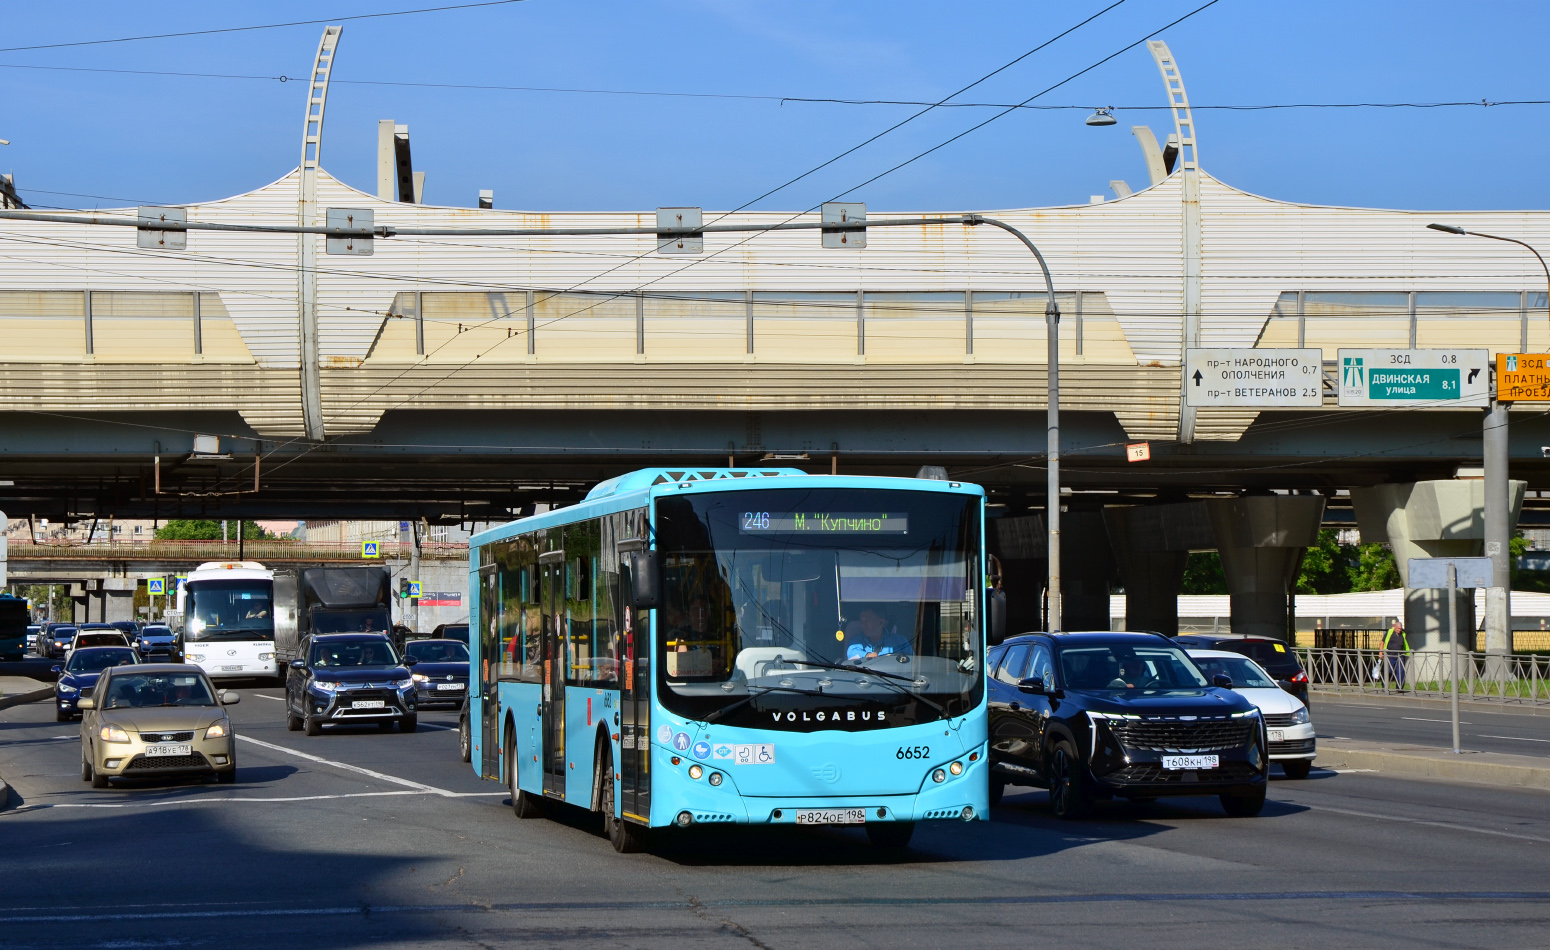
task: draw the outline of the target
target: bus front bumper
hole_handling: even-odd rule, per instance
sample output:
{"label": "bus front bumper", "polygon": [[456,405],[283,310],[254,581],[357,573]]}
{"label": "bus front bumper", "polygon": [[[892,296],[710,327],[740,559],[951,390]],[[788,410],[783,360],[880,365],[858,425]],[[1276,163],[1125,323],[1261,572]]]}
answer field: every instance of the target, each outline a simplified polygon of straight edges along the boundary
{"label": "bus front bumper", "polygon": [[[698,824],[835,825],[895,822],[989,820],[989,763],[983,745],[978,750],[932,765],[921,765],[921,780],[916,787],[874,794],[844,795],[759,795],[757,774],[750,775],[751,769],[724,768],[702,763],[700,778],[692,778],[688,768],[696,763],[686,761],[670,770],[679,773],[683,781],[674,782],[673,807],[654,806],[653,824],[686,827]],[[739,790],[739,778],[751,788],[746,792]],[[720,775],[720,785],[712,784],[712,775]],[[961,771],[953,773],[955,763]]]}

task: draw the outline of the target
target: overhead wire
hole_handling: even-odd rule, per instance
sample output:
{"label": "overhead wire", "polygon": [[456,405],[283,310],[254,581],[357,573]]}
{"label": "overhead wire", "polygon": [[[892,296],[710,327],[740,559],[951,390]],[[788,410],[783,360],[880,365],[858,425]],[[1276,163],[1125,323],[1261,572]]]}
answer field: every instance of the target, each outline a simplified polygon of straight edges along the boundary
{"label": "overhead wire", "polygon": [[386,18],[470,9],[512,5],[528,0],[481,0],[474,2],[403,10],[347,15],[264,24],[99,39],[37,44],[0,48],[0,53],[108,45],[133,42],[258,31],[308,25],[330,24],[343,22]]}
{"label": "overhead wire", "polygon": [[[461,83],[333,77],[330,84],[452,90],[662,98],[672,98],[828,105],[922,107],[953,109],[1009,109],[1035,111],[1092,111],[1093,105],[986,102],[967,102],[828,96],[813,96],[615,89],[473,83]],[[1216,104],[1191,104],[1192,111],[1253,111],[1296,110],[1492,108],[1506,106],[1550,106],[1550,100],[1481,98],[1468,100],[1316,102]],[[306,81],[286,74],[222,73],[5,63],[0,63],[0,69],[9,69],[135,75],[155,77],[240,80],[283,83]],[[1171,111],[1169,105],[1141,104],[1102,107],[1113,112]]]}

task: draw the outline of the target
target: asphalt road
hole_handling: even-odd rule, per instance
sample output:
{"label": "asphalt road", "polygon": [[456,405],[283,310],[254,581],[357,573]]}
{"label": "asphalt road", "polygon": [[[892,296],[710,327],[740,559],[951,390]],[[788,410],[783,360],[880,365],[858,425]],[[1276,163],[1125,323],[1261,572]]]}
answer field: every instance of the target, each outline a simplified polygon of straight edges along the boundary
{"label": "asphalt road", "polygon": [[922,826],[910,851],[892,856],[874,851],[857,830],[711,830],[662,838],[652,854],[617,855],[585,814],[522,822],[513,816],[503,789],[477,779],[457,758],[453,714],[424,714],[416,734],[369,730],[311,738],[285,731],[276,689],[247,690],[233,711],[240,735],[238,785],[174,783],[95,791],[79,780],[78,727],[55,722],[46,703],[0,710],[0,772],[18,789],[22,804],[0,815],[0,947],[538,946],[907,948],[1019,946],[1034,940],[1072,947],[1426,946],[1544,946],[1550,898],[1550,794],[1322,772],[1303,782],[1276,780],[1264,815],[1229,820],[1213,798],[1103,807],[1095,820],[1067,824],[1050,817],[1043,792],[1013,789],[989,822]]}
{"label": "asphalt road", "polygon": [[[1312,716],[1319,737],[1331,736],[1433,747],[1452,748],[1450,709],[1446,702],[1415,701],[1398,698],[1379,703],[1355,702],[1336,696],[1321,695],[1313,697]],[[1468,750],[1506,753],[1550,758],[1550,709],[1539,709],[1535,715],[1523,710],[1494,710],[1482,705],[1461,704],[1460,721],[1461,747]]]}

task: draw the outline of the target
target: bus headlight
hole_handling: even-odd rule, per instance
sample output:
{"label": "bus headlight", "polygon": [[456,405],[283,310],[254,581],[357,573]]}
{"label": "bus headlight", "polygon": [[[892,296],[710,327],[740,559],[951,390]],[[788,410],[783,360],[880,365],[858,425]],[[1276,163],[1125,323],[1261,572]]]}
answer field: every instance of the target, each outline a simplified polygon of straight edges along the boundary
{"label": "bus headlight", "polygon": [[720,786],[723,781],[723,775],[718,772],[712,772],[708,780],[709,784],[713,786]]}
{"label": "bus headlight", "polygon": [[932,777],[933,781],[940,783],[945,781],[947,776],[945,770],[938,768],[932,772]]}
{"label": "bus headlight", "polygon": [[689,766],[688,773],[690,778],[696,780],[700,779],[703,774],[703,770],[701,766],[697,764]]}
{"label": "bus headlight", "polygon": [[259,661],[271,661],[275,658],[273,653],[260,653],[257,657]]}
{"label": "bus headlight", "polygon": [[962,774],[963,770],[963,764],[958,761],[954,761],[949,765],[949,770],[954,776]]}

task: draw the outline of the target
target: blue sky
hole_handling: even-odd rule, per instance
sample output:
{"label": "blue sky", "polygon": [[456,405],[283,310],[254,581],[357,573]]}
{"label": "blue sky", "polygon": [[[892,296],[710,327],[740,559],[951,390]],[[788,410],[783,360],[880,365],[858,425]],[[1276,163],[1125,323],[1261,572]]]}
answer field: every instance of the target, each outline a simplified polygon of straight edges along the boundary
{"label": "blue sky", "polygon": [[[648,209],[663,205],[739,206],[911,114],[910,107],[386,86],[361,81],[556,87],[768,96],[939,99],[1113,2],[758,2],[695,0],[528,0],[508,6],[345,22],[325,128],[324,166],[347,182],[374,191],[376,121],[387,117],[410,125],[416,168],[428,172],[427,202],[472,207],[480,188],[494,188],[497,207],[542,210]],[[240,193],[279,177],[298,162],[305,87],[302,83],[13,68],[39,66],[281,76],[305,75],[322,27],[300,26],[241,33],[0,54],[0,163],[31,203],[86,208],[125,203],[36,189],[170,204]],[[1165,33],[1195,105],[1550,99],[1542,39],[1550,32],[1550,3],[1476,1],[1469,3],[1223,0]],[[1279,199],[1381,207],[1442,209],[1550,207],[1550,180],[1544,173],[1550,105],[1488,108],[1197,112],[1202,167],[1233,185]],[[1081,203],[1119,177],[1140,188],[1147,178],[1130,126],[1147,122],[1162,137],[1172,128],[1166,112],[1121,111],[1113,128],[1088,128],[1081,110],[1018,111],[851,195],[880,210],[949,210]],[[8,47],[407,9],[437,0],[267,2],[57,3],[9,6],[2,46]],[[1131,0],[963,96],[977,102],[1015,102],[1064,79],[1200,5],[1205,0]],[[988,117],[985,108],[939,109],[755,206],[788,209],[814,206]],[[1165,102],[1160,77],[1145,47],[1136,47],[1037,101],[1052,105],[1157,106]]]}

